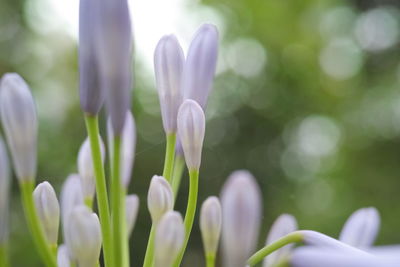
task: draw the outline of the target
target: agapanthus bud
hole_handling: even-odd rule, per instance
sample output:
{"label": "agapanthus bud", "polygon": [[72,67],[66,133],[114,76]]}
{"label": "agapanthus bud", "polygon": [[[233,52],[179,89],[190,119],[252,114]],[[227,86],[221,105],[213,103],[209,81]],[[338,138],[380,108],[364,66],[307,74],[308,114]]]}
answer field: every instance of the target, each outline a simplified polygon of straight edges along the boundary
{"label": "agapanthus bud", "polygon": [[100,24],[99,1],[95,0],[81,0],[79,10],[79,47],[78,45],[79,53],[79,87],[81,108],[85,112],[91,115],[96,115],[100,110],[104,101],[104,91],[100,79],[98,48],[98,32],[101,26]]}
{"label": "agapanthus bud", "polygon": [[[85,200],[86,199],[93,199],[95,192],[95,178],[93,162],[90,144],[90,141],[87,137],[80,148],[78,155],[78,160],[77,162],[79,175],[82,180],[82,187]],[[100,145],[101,151],[102,162],[104,163],[105,157],[105,147],[103,142],[100,136],[99,136],[101,147]]]}
{"label": "agapanthus bud", "polygon": [[181,215],[177,212],[169,211],[161,219],[156,231],[155,244],[155,267],[170,267],[176,258],[178,254],[181,250],[183,245],[185,233],[183,222]]}
{"label": "agapanthus bud", "polygon": [[57,266],[60,267],[70,267],[71,265],[69,257],[68,250],[65,244],[63,244],[59,246],[57,252]]}
{"label": "agapanthus bud", "polygon": [[102,240],[100,225],[99,219],[96,214],[91,212],[87,207],[82,205],[76,207],[71,211],[66,229],[65,240],[71,258],[78,263],[78,266],[93,267],[97,266],[98,259],[99,259]]}
{"label": "agapanthus bud", "polygon": [[177,122],[176,120],[179,107],[181,105],[183,97],[181,87],[181,80],[184,62],[185,62],[183,51],[177,39],[174,35],[168,35],[161,38],[157,45],[154,56],[154,63],[155,75],[161,110],[163,125],[166,134],[176,133],[177,127]]}
{"label": "agapanthus bud", "polygon": [[130,195],[126,196],[126,216],[127,230],[128,236],[130,236],[134,227],[136,220],[139,208],[139,199],[137,195],[131,194],[133,195]]}
{"label": "agapanthus bud", "polygon": [[34,180],[36,173],[36,161],[37,139],[38,123],[34,100],[28,86],[22,78],[17,73],[7,73],[2,77],[0,88],[0,106],[1,118],[7,141],[12,157],[15,171],[17,176],[20,181],[27,180]]}
{"label": "agapanthus bud", "polygon": [[[123,187],[127,188],[129,184],[131,179],[135,153],[136,143],[136,127],[133,115],[130,111],[128,111],[125,120],[125,122],[122,133],[121,148],[121,159],[120,166],[121,180]],[[114,154],[113,153],[113,141],[114,135],[112,131],[111,122],[112,121],[108,120],[107,131],[108,129],[108,140],[110,151],[110,155]]]}
{"label": "agapanthus bud", "polygon": [[0,245],[6,243],[8,238],[8,233],[9,211],[9,206],[10,200],[9,202],[10,192],[10,178],[9,163],[6,149],[2,138],[0,136]]}
{"label": "agapanthus bud", "polygon": [[101,76],[106,98],[106,102],[110,116],[114,134],[119,136],[122,132],[126,114],[129,108],[130,102],[130,91],[132,86],[131,53],[132,39],[131,24],[127,0],[120,0],[116,1],[99,1],[101,16],[101,31],[99,31],[99,40],[98,38]]}
{"label": "agapanthus bud", "polygon": [[68,224],[68,219],[71,212],[76,206],[84,205],[83,191],[82,189],[81,178],[76,174],[70,174],[67,178],[62,187],[60,199],[61,207],[61,212],[64,234],[65,236],[66,227]]}
{"label": "agapanthus bud", "polygon": [[51,184],[46,181],[39,184],[35,189],[33,193],[35,204],[36,209],[47,239],[51,245],[57,245],[59,227],[60,217],[60,209],[58,200],[55,192]]}
{"label": "agapanthus bud", "polygon": [[241,267],[245,266],[246,260],[254,250],[258,237],[259,227],[262,213],[261,206],[261,193],[255,179],[248,171],[240,170],[232,173],[225,184],[221,193],[222,215],[222,239],[224,262],[224,266],[235,267]]}
{"label": "agapanthus bud", "polygon": [[172,190],[170,185],[164,177],[160,176],[154,175],[151,181],[148,193],[147,201],[148,207],[153,223],[158,223],[162,216],[173,208],[174,198]]}
{"label": "agapanthus bud", "polygon": [[186,164],[189,170],[197,170],[200,168],[201,160],[202,149],[205,132],[205,118],[204,113],[202,109],[196,101],[190,100],[185,100],[179,109],[178,114],[177,120],[178,132],[180,140],[184,153]]}
{"label": "agapanthus bud", "polygon": [[373,245],[379,230],[380,222],[380,217],[378,211],[372,207],[360,209],[353,213],[346,222],[342,230],[340,235],[339,240],[348,244],[355,247],[363,249],[367,248]]}
{"label": "agapanthus bud", "polygon": [[[292,232],[297,230],[297,221],[292,215],[288,214],[281,214],[275,221],[271,227],[266,241],[266,245],[269,245],[288,234]],[[283,247],[269,255],[265,258],[263,263],[263,267],[270,267],[277,266],[281,260],[288,256],[293,247],[293,244],[290,244]]]}
{"label": "agapanthus bud", "polygon": [[200,227],[203,241],[204,249],[206,254],[215,254],[217,250],[221,232],[222,216],[221,206],[219,201],[217,197],[210,197],[205,201],[204,201],[201,208],[200,217]]}
{"label": "agapanthus bud", "polygon": [[202,108],[205,109],[208,97],[213,84],[213,79],[215,74],[218,50],[218,32],[215,26],[210,24],[204,24],[197,31],[190,45],[187,56],[186,62],[184,66],[182,85],[182,89],[184,94],[184,99],[192,99],[199,103]]}

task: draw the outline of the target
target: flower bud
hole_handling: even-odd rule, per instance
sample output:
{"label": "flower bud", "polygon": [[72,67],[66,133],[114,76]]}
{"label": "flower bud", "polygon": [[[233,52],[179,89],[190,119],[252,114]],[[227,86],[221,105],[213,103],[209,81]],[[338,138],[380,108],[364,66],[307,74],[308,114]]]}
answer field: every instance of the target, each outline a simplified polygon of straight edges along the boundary
{"label": "flower bud", "polygon": [[61,213],[63,226],[64,236],[66,231],[66,227],[68,223],[69,216],[72,210],[77,206],[84,205],[83,193],[80,176],[76,174],[70,174],[67,178],[62,187],[61,192],[60,200],[61,204]]}
{"label": "flower bud", "polygon": [[179,107],[181,105],[183,97],[181,87],[181,80],[184,62],[185,62],[183,51],[177,39],[174,35],[168,35],[161,38],[157,45],[154,56],[154,65],[156,82],[158,91],[164,129],[167,134],[176,133],[177,127],[177,122],[176,120]]}
{"label": "flower bud", "polygon": [[155,242],[155,267],[167,267],[171,266],[181,250],[183,245],[185,233],[183,222],[181,215],[177,212],[169,211],[161,219],[156,231]]}
{"label": "flower bud", "polygon": [[225,184],[221,193],[222,215],[222,239],[224,262],[224,266],[235,267],[241,267],[245,266],[246,260],[254,250],[255,246],[257,242],[262,210],[261,209],[261,193],[254,177],[248,171],[240,170],[232,173]]}
{"label": "flower bud", "polygon": [[126,196],[126,216],[127,230],[128,236],[130,236],[134,227],[136,220],[139,208],[139,199],[137,195],[131,194],[133,195],[130,195]]}
{"label": "flower bud", "polygon": [[[133,115],[130,111],[128,111],[125,120],[126,120],[123,129],[122,133],[121,148],[121,158],[120,167],[121,179],[122,185],[126,188],[128,187],[130,182],[132,173],[132,169],[134,161],[136,142],[136,127]],[[108,140],[110,151],[110,155],[114,154],[113,153],[113,141],[114,135],[112,131],[111,122],[112,121],[108,120]]]}
{"label": "flower bud", "polygon": [[57,245],[60,216],[60,209],[58,200],[55,192],[51,184],[46,181],[39,184],[35,189],[33,193],[35,204],[36,209],[47,239],[51,245]]}
{"label": "flower bud", "polygon": [[71,212],[66,229],[65,240],[71,259],[77,262],[79,266],[95,267],[99,259],[102,240],[100,225],[99,219],[95,213],[93,213],[85,206],[80,205],[74,208]]}
{"label": "flower bud", "polygon": [[221,206],[219,201],[217,197],[210,197],[205,201],[204,201],[201,208],[200,217],[200,227],[202,235],[205,253],[208,254],[215,254],[217,250],[221,232],[222,216]]}
{"label": "flower bud", "polygon": [[218,32],[215,26],[210,24],[203,24],[195,34],[188,51],[186,62],[184,68],[182,82],[182,88],[184,95],[184,99],[192,99],[199,103],[201,107],[205,110],[209,93],[210,93],[213,83],[213,79],[215,74],[218,50]]}
{"label": "flower bud", "polygon": [[104,101],[104,91],[101,83],[99,69],[98,42],[97,37],[100,30],[99,1],[95,0],[81,0],[79,10],[79,87],[81,108],[85,112],[91,115],[95,115],[99,113]]}
{"label": "flower bud", "polygon": [[130,105],[130,91],[132,87],[131,53],[132,39],[131,24],[127,0],[119,0],[117,1],[100,1],[101,30],[99,32],[99,39],[98,39],[101,76],[105,92],[107,108],[110,116],[114,134],[118,136],[122,133],[123,126],[125,122],[125,117]]}
{"label": "flower bud", "polygon": [[[82,187],[85,200],[86,199],[93,199],[95,192],[95,178],[93,162],[90,143],[90,141],[87,137],[80,148],[78,155],[78,163],[77,161],[79,175],[82,180]],[[105,150],[104,143],[99,135],[102,162],[104,163],[105,157]]]}
{"label": "flower bud", "polygon": [[68,250],[65,244],[63,244],[59,246],[57,252],[57,266],[60,267],[70,267],[71,265],[69,257]]}
{"label": "flower bud", "polygon": [[190,100],[185,100],[179,109],[178,114],[177,120],[178,132],[180,140],[184,153],[186,164],[189,170],[197,170],[200,168],[201,160],[202,149],[205,132],[205,118],[204,113],[202,109],[196,101]]}
{"label": "flower bud", "polygon": [[[271,227],[266,241],[266,245],[269,245],[288,234],[292,232],[297,230],[297,221],[292,215],[288,214],[281,214],[276,220]],[[264,259],[263,267],[270,267],[277,266],[281,260],[288,256],[291,251],[293,247],[293,244],[289,244],[277,250]]]}
{"label": "flower bud", "polygon": [[148,201],[148,207],[153,223],[157,224],[163,215],[168,211],[172,210],[174,201],[174,196],[170,184],[166,181],[164,177],[155,175],[152,178],[149,189],[147,201]]}
{"label": "flower bud", "polygon": [[339,240],[350,245],[361,249],[365,249],[372,246],[375,240],[379,230],[380,222],[380,217],[378,211],[372,207],[360,209],[353,213],[346,222],[342,230],[340,235]]}
{"label": "flower bud", "polygon": [[15,171],[17,176],[20,181],[27,180],[34,180],[36,173],[36,163],[37,137],[38,123],[34,101],[32,95],[28,86],[22,78],[17,73],[7,73],[2,78],[0,86],[0,106],[1,118],[7,141],[13,161]]}
{"label": "flower bud", "polygon": [[8,158],[6,149],[2,138],[0,136],[0,246],[8,241],[8,231],[9,211],[9,207],[10,203],[9,199],[10,195],[10,174]]}

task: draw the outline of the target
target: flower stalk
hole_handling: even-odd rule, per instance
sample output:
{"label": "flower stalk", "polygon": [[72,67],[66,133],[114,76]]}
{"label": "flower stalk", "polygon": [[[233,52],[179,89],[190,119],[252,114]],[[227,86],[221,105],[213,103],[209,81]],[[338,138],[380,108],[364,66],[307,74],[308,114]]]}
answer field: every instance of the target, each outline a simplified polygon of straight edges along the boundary
{"label": "flower stalk", "polygon": [[172,179],[174,163],[175,155],[176,133],[172,133],[167,135],[166,140],[166,149],[164,165],[163,173],[163,177],[172,185]]}

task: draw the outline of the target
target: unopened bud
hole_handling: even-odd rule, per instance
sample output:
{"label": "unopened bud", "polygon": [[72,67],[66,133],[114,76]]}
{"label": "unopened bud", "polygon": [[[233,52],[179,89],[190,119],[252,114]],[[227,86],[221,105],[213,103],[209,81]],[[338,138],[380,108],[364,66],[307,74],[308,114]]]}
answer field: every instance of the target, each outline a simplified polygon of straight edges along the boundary
{"label": "unopened bud", "polygon": [[59,227],[60,217],[60,209],[56,194],[51,184],[46,181],[39,184],[35,189],[33,193],[35,204],[36,209],[47,239],[50,245],[57,245]]}
{"label": "unopened bud", "polygon": [[7,73],[2,78],[0,86],[0,108],[2,124],[5,132],[8,145],[12,156],[14,168],[17,176],[20,181],[27,180],[33,180],[36,174],[37,148],[37,136],[38,124],[36,110],[34,100],[28,86],[22,78],[17,73]]}
{"label": "unopened bud", "polygon": [[232,173],[225,184],[221,193],[222,215],[222,239],[224,262],[224,266],[235,267],[240,267],[245,266],[246,260],[254,250],[255,246],[257,242],[260,223],[262,210],[261,209],[261,193],[254,177],[247,171],[241,170]]}
{"label": "unopened bud", "polygon": [[61,192],[60,200],[61,206],[61,212],[64,234],[65,236],[66,226],[67,228],[69,216],[72,210],[77,206],[84,205],[83,193],[80,176],[76,174],[70,174],[67,178],[62,187]]}
{"label": "unopened bud", "polygon": [[217,197],[210,197],[205,201],[204,201],[201,208],[200,217],[200,227],[202,235],[205,253],[208,254],[215,254],[217,250],[221,232],[222,216],[221,206],[219,201]]}
{"label": "unopened bud", "polygon": [[134,227],[136,221],[139,208],[139,199],[137,195],[131,194],[133,195],[130,195],[126,196],[126,216],[127,230],[128,236],[130,236]]}
{"label": "unopened bud", "polygon": [[190,100],[185,100],[179,109],[177,118],[178,132],[180,140],[184,153],[186,164],[189,170],[197,170],[200,168],[201,160],[202,149],[205,132],[205,118],[204,113],[202,109],[196,101]]}
{"label": "unopened bud", "polygon": [[183,222],[181,215],[177,212],[169,211],[161,219],[156,231],[155,244],[155,267],[170,267],[173,263],[177,256],[181,250],[183,245],[185,233]]}
{"label": "unopened bud", "polygon": [[148,207],[153,223],[157,224],[161,218],[165,213],[173,209],[174,198],[172,190],[170,185],[164,177],[160,176],[154,175],[151,181],[148,193],[147,202],[148,200]]}
{"label": "unopened bud", "polygon": [[71,258],[78,263],[79,266],[95,267],[99,259],[102,240],[100,225],[99,219],[96,214],[91,212],[87,207],[82,205],[74,208],[71,212],[66,229],[65,240]]}
{"label": "unopened bud", "polygon": [[8,229],[9,215],[9,211],[10,199],[9,201],[10,193],[10,174],[8,158],[6,149],[2,138],[0,136],[0,245],[6,243],[8,239],[8,235],[9,233]]}
{"label": "unopened bud", "polygon": [[68,250],[65,244],[63,244],[59,246],[57,252],[57,266],[60,267],[70,267],[71,265],[70,259],[69,257]]}

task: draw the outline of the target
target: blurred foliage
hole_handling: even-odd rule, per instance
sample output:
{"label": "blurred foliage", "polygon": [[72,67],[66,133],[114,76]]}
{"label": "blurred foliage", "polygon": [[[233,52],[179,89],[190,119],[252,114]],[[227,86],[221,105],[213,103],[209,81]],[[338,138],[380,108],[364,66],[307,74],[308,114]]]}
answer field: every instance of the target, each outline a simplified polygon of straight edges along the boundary
{"label": "blurred foliage", "polygon": [[[262,188],[264,199],[264,218],[260,241],[260,246],[273,220],[284,211],[297,216],[301,228],[318,230],[336,237],[346,218],[355,209],[366,206],[376,206],[382,215],[382,229],[377,243],[382,244],[400,241],[400,233],[397,229],[400,216],[399,196],[400,180],[400,120],[399,61],[400,5],[398,1],[282,0],[208,0],[203,3],[189,2],[194,14],[198,5],[206,5],[219,14],[223,24],[218,72],[207,112],[208,122],[201,174],[199,201],[203,201],[208,195],[217,195],[226,177],[235,169],[247,168],[256,176]],[[38,181],[49,179],[59,193],[62,182],[69,173],[76,172],[76,156],[85,133],[77,92],[77,54],[76,41],[65,32],[41,30],[33,22],[43,19],[47,11],[32,12],[32,0],[4,0],[0,4],[0,73],[19,72],[31,86],[37,102],[40,124]],[[131,250],[134,266],[141,266],[150,223],[146,205],[147,186],[152,175],[162,170],[165,143],[152,74],[143,65],[141,55],[137,53],[135,65],[136,78],[133,99],[133,108],[138,130],[138,141],[134,173],[130,191],[140,196],[141,208],[131,244]],[[22,217],[18,190],[15,182],[13,189],[11,247],[13,266],[41,266]],[[184,266],[202,266],[200,234],[196,225]],[[184,179],[177,205],[180,211],[184,211],[188,180]]]}

